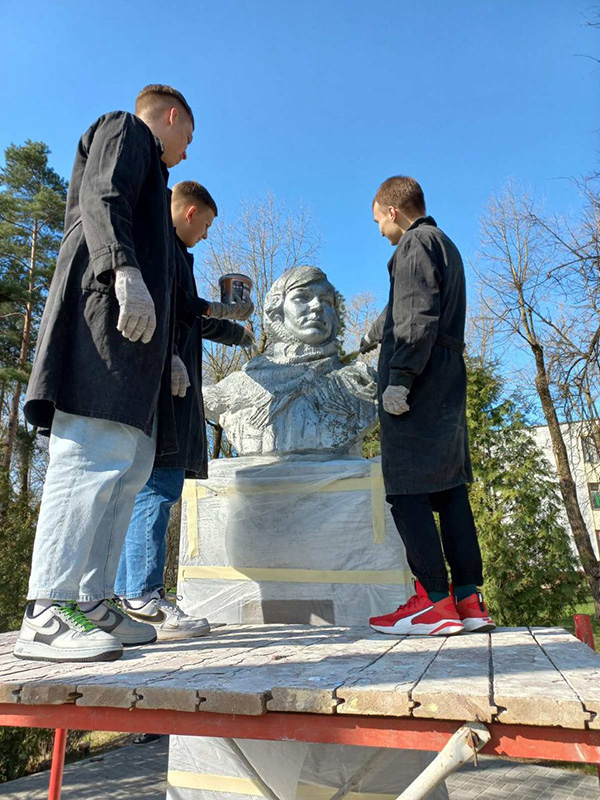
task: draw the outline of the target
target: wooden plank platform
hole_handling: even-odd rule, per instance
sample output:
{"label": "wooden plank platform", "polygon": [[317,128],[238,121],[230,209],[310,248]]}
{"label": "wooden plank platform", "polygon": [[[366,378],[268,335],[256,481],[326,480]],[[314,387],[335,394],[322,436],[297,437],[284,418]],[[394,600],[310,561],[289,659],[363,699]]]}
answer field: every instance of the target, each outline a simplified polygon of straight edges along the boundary
{"label": "wooden plank platform", "polygon": [[490,634],[472,634],[446,638],[410,637],[396,638],[374,633],[369,629],[292,625],[220,626],[207,637],[127,649],[121,661],[93,664],[53,664],[15,659],[11,651],[17,633],[0,634],[0,703],[17,703],[23,706],[74,704],[80,706],[126,709],[153,709],[257,716],[271,712],[355,715],[431,720],[468,720],[583,730],[600,728],[600,656],[563,630],[558,628],[500,629]]}

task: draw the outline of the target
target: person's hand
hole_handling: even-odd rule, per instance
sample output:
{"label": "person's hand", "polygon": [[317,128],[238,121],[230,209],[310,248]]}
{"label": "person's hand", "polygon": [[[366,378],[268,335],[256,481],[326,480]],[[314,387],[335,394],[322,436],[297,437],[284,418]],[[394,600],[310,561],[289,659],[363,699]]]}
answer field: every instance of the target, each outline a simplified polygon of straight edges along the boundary
{"label": "person's hand", "polygon": [[245,327],[243,336],[238,345],[245,348],[252,348],[255,344],[255,337],[251,329]]}
{"label": "person's hand", "polygon": [[156,319],[154,302],[144,282],[139,269],[129,266],[115,267],[115,292],[120,310],[117,324],[117,328],[123,336],[133,342],[140,341],[147,344],[151,339],[156,327]]}
{"label": "person's hand", "polygon": [[187,389],[190,385],[188,373],[184,363],[178,355],[173,354],[171,362],[171,388],[173,396],[185,397]]}
{"label": "person's hand", "polygon": [[378,346],[378,342],[372,341],[367,332],[360,340],[359,349],[359,353],[365,354],[373,350]]}
{"label": "person's hand", "polygon": [[252,314],[254,310],[254,305],[251,300],[246,300],[228,304],[217,302],[213,302],[209,303],[208,316],[215,319],[225,319],[242,321],[248,319]]}
{"label": "person's hand", "polygon": [[410,390],[406,387],[389,385],[385,390],[382,396],[382,402],[384,410],[389,414],[400,415],[408,411],[410,407],[406,401]]}

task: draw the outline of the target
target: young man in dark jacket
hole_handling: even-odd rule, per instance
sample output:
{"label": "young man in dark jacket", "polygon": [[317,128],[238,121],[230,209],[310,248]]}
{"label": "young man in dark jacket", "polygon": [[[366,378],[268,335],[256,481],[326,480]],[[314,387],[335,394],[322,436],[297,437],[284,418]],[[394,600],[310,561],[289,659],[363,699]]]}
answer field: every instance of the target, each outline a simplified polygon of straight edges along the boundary
{"label": "young man in dark jacket", "polygon": [[[466,298],[464,269],[458,249],[426,213],[422,189],[414,179],[398,175],[385,181],[379,188],[373,203],[373,215],[381,233],[397,248],[388,265],[390,276],[389,304],[362,343],[363,351],[381,341],[378,371],[379,411],[381,430],[382,466],[387,497],[395,522],[406,548],[408,562],[416,579],[416,594],[391,614],[369,619],[372,629],[391,634],[448,635],[467,630],[491,630],[494,626],[477,587],[483,583],[481,556],[465,483],[472,481],[466,422],[466,371],[463,357]],[[450,596],[444,553],[451,572],[454,596]],[[441,542],[432,512],[440,513]]]}
{"label": "young man in dark jacket", "polygon": [[158,457],[149,480],[137,496],[118,569],[115,592],[121,598],[122,606],[132,618],[152,624],[155,628],[159,639],[176,639],[201,636],[209,632],[210,627],[206,619],[189,617],[165,597],[164,582],[167,531],[171,506],[180,499],[185,477],[207,478],[207,444],[202,393],[202,340],[207,339],[229,345],[250,346],[254,340],[251,331],[229,319],[248,319],[253,309],[251,302],[228,305],[207,301],[198,297],[193,271],[193,255],[187,250],[207,238],[208,230],[218,212],[215,201],[202,185],[193,181],[176,184],[173,190],[171,207],[176,240],[178,283],[178,325],[177,348],[186,369],[189,385],[186,392],[183,385],[174,403],[179,452]]}
{"label": "young man in dark jacket", "polygon": [[114,111],[99,118],[79,141],[68,193],[64,236],[43,316],[24,411],[29,423],[50,431],[49,461],[36,534],[26,612],[14,652],[17,657],[53,661],[112,660],[121,656],[123,645],[149,643],[157,638],[153,627],[129,619],[112,601],[117,564],[137,493],[148,479],[156,453],[177,451],[170,370],[181,371],[180,359],[173,355],[174,322],[171,312],[175,263],[166,171],[184,159],[194,129],[193,113],[182,94],[168,86],[152,84],[137,96],[135,114]]}

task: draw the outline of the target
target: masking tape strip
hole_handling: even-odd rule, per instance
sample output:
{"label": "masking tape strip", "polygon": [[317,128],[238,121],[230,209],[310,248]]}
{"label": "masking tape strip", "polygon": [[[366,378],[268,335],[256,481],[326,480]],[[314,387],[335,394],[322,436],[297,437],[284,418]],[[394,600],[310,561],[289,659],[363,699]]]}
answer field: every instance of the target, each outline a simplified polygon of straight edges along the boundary
{"label": "masking tape strip", "polygon": [[196,480],[185,480],[182,496],[185,503],[187,528],[188,552],[189,559],[197,557],[199,552],[198,545],[198,526],[197,511],[198,485]]}
{"label": "masking tape strip", "polygon": [[[169,786],[176,788],[183,788],[262,797],[266,796],[257,782],[250,778],[219,775],[208,773],[197,773],[182,771],[170,770],[167,774],[167,782]],[[329,800],[338,792],[336,788],[299,783],[296,796],[298,800]],[[392,800],[397,797],[396,793],[390,794],[350,792],[347,796],[351,800]]]}
{"label": "masking tape strip", "polygon": [[384,543],[386,539],[385,512],[385,490],[381,465],[381,462],[371,462],[371,499],[372,519],[374,542],[378,544]]}
{"label": "masking tape strip", "polygon": [[179,577],[180,581],[191,580],[211,580],[298,583],[355,584],[398,585],[408,583],[411,578],[411,573],[407,570],[320,570],[285,568],[237,568],[230,566],[179,566]]}
{"label": "masking tape strip", "polygon": [[188,543],[188,557],[195,558],[198,554],[198,531],[197,500],[208,497],[228,497],[239,495],[309,493],[315,492],[324,493],[367,490],[371,492],[372,519],[374,542],[383,543],[386,537],[385,522],[385,496],[380,462],[371,463],[371,476],[363,478],[340,479],[323,484],[316,482],[297,482],[269,484],[250,484],[224,487],[217,491],[202,485],[194,479],[186,480],[184,484],[183,498],[186,503],[187,535]]}

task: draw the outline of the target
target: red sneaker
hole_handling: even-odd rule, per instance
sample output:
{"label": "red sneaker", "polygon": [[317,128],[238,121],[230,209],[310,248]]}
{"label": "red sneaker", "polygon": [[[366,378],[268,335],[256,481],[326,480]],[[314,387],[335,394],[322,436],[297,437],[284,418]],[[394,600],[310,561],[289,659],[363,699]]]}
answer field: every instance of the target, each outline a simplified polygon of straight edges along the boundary
{"label": "red sneaker", "polygon": [[426,591],[419,581],[415,581],[416,594],[391,614],[370,618],[369,623],[374,630],[382,633],[398,635],[451,635],[460,633],[464,628],[459,616],[452,595],[435,603],[429,598]]}
{"label": "red sneaker", "polygon": [[476,592],[456,604],[457,610],[464,628],[468,632],[488,632],[494,630],[496,626],[489,614],[481,593]]}

